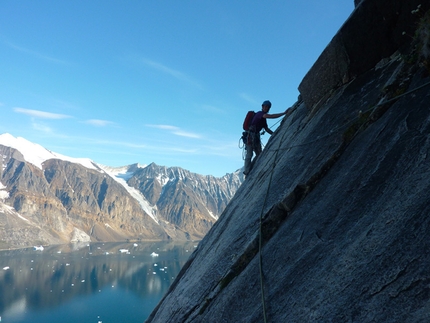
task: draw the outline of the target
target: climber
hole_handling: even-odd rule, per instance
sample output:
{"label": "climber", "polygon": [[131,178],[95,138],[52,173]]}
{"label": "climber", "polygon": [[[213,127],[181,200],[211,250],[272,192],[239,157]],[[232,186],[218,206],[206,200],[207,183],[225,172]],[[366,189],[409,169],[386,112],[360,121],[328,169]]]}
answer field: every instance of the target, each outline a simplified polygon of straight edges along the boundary
{"label": "climber", "polygon": [[256,113],[253,118],[250,126],[248,132],[247,140],[245,150],[246,148],[246,154],[243,174],[247,175],[250,173],[252,166],[251,160],[254,152],[255,152],[257,158],[262,150],[260,136],[260,131],[263,129],[271,135],[273,131],[269,129],[266,119],[274,118],[278,118],[282,116],[290,113],[288,109],[282,113],[270,114],[268,113],[271,107],[271,102],[267,100],[262,103],[262,110]]}

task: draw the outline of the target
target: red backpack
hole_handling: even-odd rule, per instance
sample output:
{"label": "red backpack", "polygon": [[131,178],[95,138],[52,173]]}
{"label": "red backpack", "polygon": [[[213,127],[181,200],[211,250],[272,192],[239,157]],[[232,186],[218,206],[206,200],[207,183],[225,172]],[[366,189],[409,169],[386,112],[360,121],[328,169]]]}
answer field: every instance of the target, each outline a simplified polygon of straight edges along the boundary
{"label": "red backpack", "polygon": [[244,120],[243,125],[243,130],[248,131],[250,126],[251,126],[252,121],[255,114],[255,112],[253,111],[248,111]]}

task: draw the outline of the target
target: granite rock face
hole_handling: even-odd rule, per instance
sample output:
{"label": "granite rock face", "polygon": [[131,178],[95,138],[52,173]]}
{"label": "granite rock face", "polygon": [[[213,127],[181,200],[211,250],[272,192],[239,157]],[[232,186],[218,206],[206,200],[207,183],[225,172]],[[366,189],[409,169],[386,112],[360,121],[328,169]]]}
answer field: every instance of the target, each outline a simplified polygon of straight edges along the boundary
{"label": "granite rock face", "polygon": [[388,57],[397,51],[406,52],[410,47],[419,19],[430,7],[430,2],[418,0],[403,1],[381,0],[362,0],[356,7],[353,13],[334,37],[299,85],[300,92],[309,109],[314,109],[319,102],[323,102],[330,95],[332,90],[346,83],[369,70],[383,59]]}
{"label": "granite rock face", "polygon": [[[269,141],[249,175],[216,223],[198,246],[164,298],[146,322],[264,322],[329,322],[428,322],[430,317],[430,241],[428,234],[430,227],[430,71],[425,59],[419,52],[421,39],[415,39],[407,50],[399,43],[397,55],[391,51],[344,83],[334,83],[321,93],[316,109],[311,95],[301,88],[303,100],[295,103],[297,109],[285,119]],[[400,0],[380,8],[389,15],[403,7]],[[306,82],[314,80],[316,89],[321,81],[313,68]],[[375,5],[386,2],[365,0],[356,9],[370,2]],[[350,24],[346,23],[338,33],[347,34]],[[430,24],[419,27],[430,31]],[[406,16],[406,12],[398,11],[398,16]],[[411,18],[410,24],[420,25]],[[368,51],[361,53],[366,60]],[[325,51],[337,51],[329,47]]]}

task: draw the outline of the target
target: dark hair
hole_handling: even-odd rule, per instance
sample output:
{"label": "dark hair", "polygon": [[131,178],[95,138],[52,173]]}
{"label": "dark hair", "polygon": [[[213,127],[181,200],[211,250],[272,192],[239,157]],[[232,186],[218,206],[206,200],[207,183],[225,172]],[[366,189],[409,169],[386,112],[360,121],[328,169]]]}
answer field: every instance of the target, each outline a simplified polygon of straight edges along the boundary
{"label": "dark hair", "polygon": [[263,106],[268,106],[270,108],[271,106],[271,102],[268,100],[267,100],[263,102],[262,105]]}

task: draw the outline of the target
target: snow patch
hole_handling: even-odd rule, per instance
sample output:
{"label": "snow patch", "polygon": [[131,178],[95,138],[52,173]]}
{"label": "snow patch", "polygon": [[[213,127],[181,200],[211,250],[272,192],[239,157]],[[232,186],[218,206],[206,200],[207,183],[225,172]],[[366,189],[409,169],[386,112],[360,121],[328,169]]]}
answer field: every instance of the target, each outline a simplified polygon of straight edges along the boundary
{"label": "snow patch", "polygon": [[15,212],[16,215],[23,220],[27,222],[31,222],[29,220],[25,218],[21,215],[19,213]]}
{"label": "snow patch", "polygon": [[74,163],[80,164],[87,168],[93,169],[97,169],[94,164],[93,161],[87,158],[75,158],[62,155],[51,151],[45,148],[38,144],[33,143],[21,137],[16,138],[8,133],[0,135],[0,144],[9,147],[13,148],[19,151],[23,156],[26,162],[30,163],[41,169],[42,169],[42,165],[46,160],[53,159],[58,159]]}
{"label": "snow patch", "polygon": [[212,212],[208,209],[207,209],[211,217],[215,219],[216,220],[218,220],[219,217],[216,215],[212,213],[214,212]]}
{"label": "snow patch", "polygon": [[4,200],[3,201],[8,198],[9,198],[9,192],[6,191],[6,186],[4,186],[0,181],[0,200]]}
{"label": "snow patch", "polygon": [[86,233],[83,231],[77,228],[74,228],[70,242],[90,242],[91,240],[90,236]]}
{"label": "snow patch", "polygon": [[156,177],[157,181],[161,184],[161,187],[163,187],[170,181],[169,177],[164,174],[160,174]]}
{"label": "snow patch", "polygon": [[133,174],[129,175],[128,168],[122,167],[124,168],[116,168],[108,167],[103,165],[97,164],[97,166],[101,169],[108,175],[125,188],[132,197],[136,199],[145,213],[147,214],[158,224],[159,222],[156,215],[157,211],[156,206],[151,206],[149,202],[145,199],[141,192],[134,188],[129,186],[126,181]]}
{"label": "snow patch", "polygon": [[12,215],[14,215],[23,220],[27,222],[31,222],[30,221],[15,211],[15,209],[11,206],[5,204],[0,201],[0,212]]}

